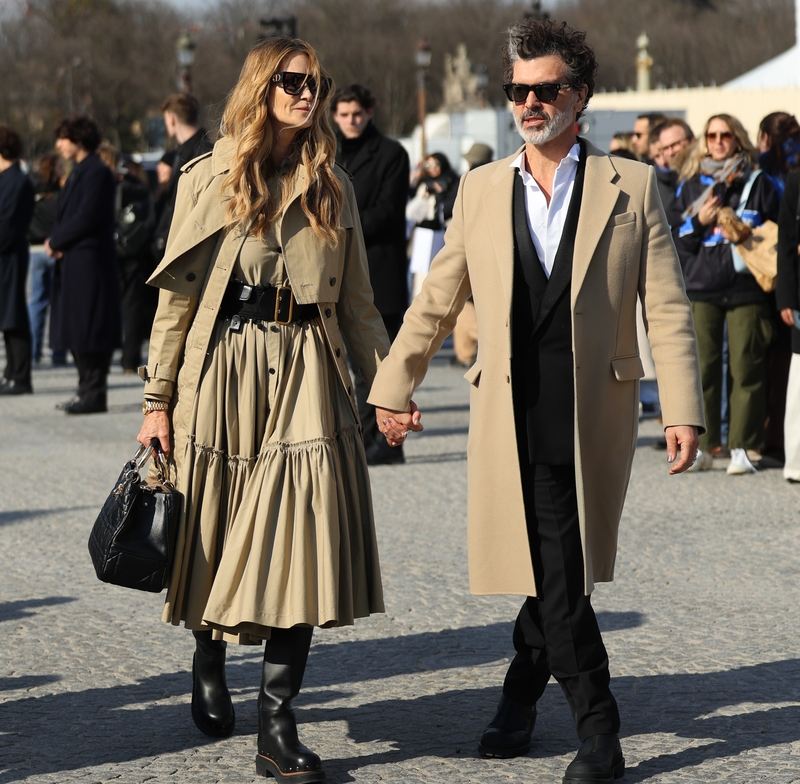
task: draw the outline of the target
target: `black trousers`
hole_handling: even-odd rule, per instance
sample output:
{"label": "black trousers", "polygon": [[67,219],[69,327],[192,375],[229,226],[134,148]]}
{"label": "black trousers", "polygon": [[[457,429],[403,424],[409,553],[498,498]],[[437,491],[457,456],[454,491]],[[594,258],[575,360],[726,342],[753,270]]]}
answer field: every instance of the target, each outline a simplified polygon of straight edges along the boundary
{"label": "black trousers", "polygon": [[591,735],[605,733],[618,733],[620,722],[616,701],[611,693],[607,654],[589,597],[584,595],[584,567],[579,526],[574,466],[525,465],[521,468],[529,539],[538,596],[527,598],[519,614],[514,628],[513,641],[516,653],[507,673],[503,689],[505,696],[525,704],[534,704],[543,693],[551,675],[559,682],[571,708],[581,742]]}
{"label": "black trousers", "polygon": [[4,379],[20,384],[31,384],[32,342],[30,329],[8,329],[3,331],[7,362],[4,374]]}
{"label": "black trousers", "polygon": [[112,356],[112,352],[79,352],[73,351],[72,353],[79,376],[78,397],[82,400],[88,400],[93,402],[106,399],[107,387],[107,380]]}
{"label": "black trousers", "polygon": [[[393,447],[389,446],[384,435],[379,431],[375,415],[375,408],[367,403],[370,388],[359,373],[356,369],[356,377],[355,390],[367,458],[378,460],[390,454],[396,458],[398,449],[402,452],[403,446]],[[381,315],[391,343],[396,337],[403,322],[403,313]]]}
{"label": "black trousers", "polygon": [[133,257],[119,258],[119,265],[123,322],[123,347],[121,364],[124,369],[135,370],[142,364],[142,343],[149,338],[157,306],[158,290],[146,285],[145,265],[140,259]]}

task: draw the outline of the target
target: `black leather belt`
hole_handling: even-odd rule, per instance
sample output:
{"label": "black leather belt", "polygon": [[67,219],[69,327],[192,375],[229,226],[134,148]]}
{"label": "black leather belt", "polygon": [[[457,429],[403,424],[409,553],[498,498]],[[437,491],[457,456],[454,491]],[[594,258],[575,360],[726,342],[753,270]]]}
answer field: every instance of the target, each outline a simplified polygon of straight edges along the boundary
{"label": "black leather belt", "polygon": [[310,320],[320,315],[317,304],[298,305],[294,297],[291,288],[287,286],[263,286],[246,284],[238,281],[232,281],[228,284],[220,309],[219,318],[231,320],[230,330],[240,331],[244,321],[272,322],[285,325]]}

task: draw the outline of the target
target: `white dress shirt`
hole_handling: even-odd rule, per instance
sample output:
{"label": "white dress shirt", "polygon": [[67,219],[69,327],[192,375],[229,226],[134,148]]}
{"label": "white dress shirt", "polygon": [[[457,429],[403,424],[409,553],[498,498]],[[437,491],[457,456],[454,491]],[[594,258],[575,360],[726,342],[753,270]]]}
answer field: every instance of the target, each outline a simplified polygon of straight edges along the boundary
{"label": "white dress shirt", "polygon": [[534,178],[525,168],[524,160],[525,150],[509,165],[518,169],[524,185],[526,212],[530,234],[546,276],[550,278],[562,234],[574,187],[580,155],[580,145],[576,142],[558,165],[554,177],[551,197],[549,205],[544,194]]}

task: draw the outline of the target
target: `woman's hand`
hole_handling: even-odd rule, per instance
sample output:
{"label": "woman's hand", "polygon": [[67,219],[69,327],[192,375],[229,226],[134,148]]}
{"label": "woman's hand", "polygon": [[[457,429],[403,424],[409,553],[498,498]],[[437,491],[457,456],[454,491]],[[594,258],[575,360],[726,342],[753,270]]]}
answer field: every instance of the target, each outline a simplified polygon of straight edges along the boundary
{"label": "woman's hand", "polygon": [[703,205],[700,209],[697,216],[700,223],[704,226],[709,226],[715,223],[721,206],[721,199],[717,196],[711,196]]}
{"label": "woman's hand", "polygon": [[780,312],[781,320],[786,324],[791,327],[795,326],[793,308],[783,308]]}
{"label": "woman's hand", "polygon": [[401,445],[405,440],[409,431],[421,432],[424,428],[421,423],[421,414],[413,399],[410,403],[410,412],[397,411],[376,407],[376,416],[378,428],[385,436],[389,445],[393,447]]}
{"label": "woman's hand", "polygon": [[148,447],[153,438],[157,438],[160,442],[163,453],[168,456],[171,452],[170,431],[170,422],[168,413],[165,411],[152,411],[145,416],[143,424],[137,437],[138,442]]}

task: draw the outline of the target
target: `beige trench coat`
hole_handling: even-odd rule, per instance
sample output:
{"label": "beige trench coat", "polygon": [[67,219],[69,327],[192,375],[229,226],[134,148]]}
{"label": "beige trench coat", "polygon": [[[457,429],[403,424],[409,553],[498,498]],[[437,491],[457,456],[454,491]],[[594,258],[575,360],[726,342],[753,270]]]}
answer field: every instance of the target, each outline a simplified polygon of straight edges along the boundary
{"label": "beige trench coat", "polygon": [[[174,406],[179,395],[195,395],[226,286],[247,230],[223,232],[227,198],[221,186],[228,172],[233,150],[231,142],[224,138],[217,143],[213,151],[185,165],[179,183],[176,207],[165,256],[147,283],[162,289],[151,335],[148,365],[139,371],[145,382],[144,394],[170,398]],[[299,201],[307,174],[301,165],[293,184],[293,197],[283,217],[279,239],[288,276],[298,304],[317,304],[330,351],[357,418],[357,407],[346,362],[343,334],[365,379],[370,383],[389,346],[383,322],[373,303],[363,239],[353,188],[345,172],[335,169],[345,193],[337,247],[331,248],[314,233]],[[185,423],[172,420],[177,443],[186,436]]]}
{"label": "beige trench coat", "polygon": [[[637,342],[636,301],[640,296],[657,370],[664,425],[704,425],[701,388],[694,330],[679,263],[659,197],[653,169],[640,163],[608,156],[588,143],[582,206],[575,239],[571,293],[574,368],[576,477],[587,595],[597,582],[613,580],[619,524],[637,438],[639,378],[643,375]],[[515,155],[477,169],[463,177],[443,250],[436,256],[421,292],[406,313],[404,324],[373,384],[370,403],[394,410],[407,410],[412,391],[421,383],[430,361],[452,328],[469,294],[474,297],[478,328],[478,359],[464,376],[471,385],[468,454],[468,533],[470,584],[472,593],[537,595],[527,536],[513,412],[511,380],[511,316],[514,246],[512,211]]]}

